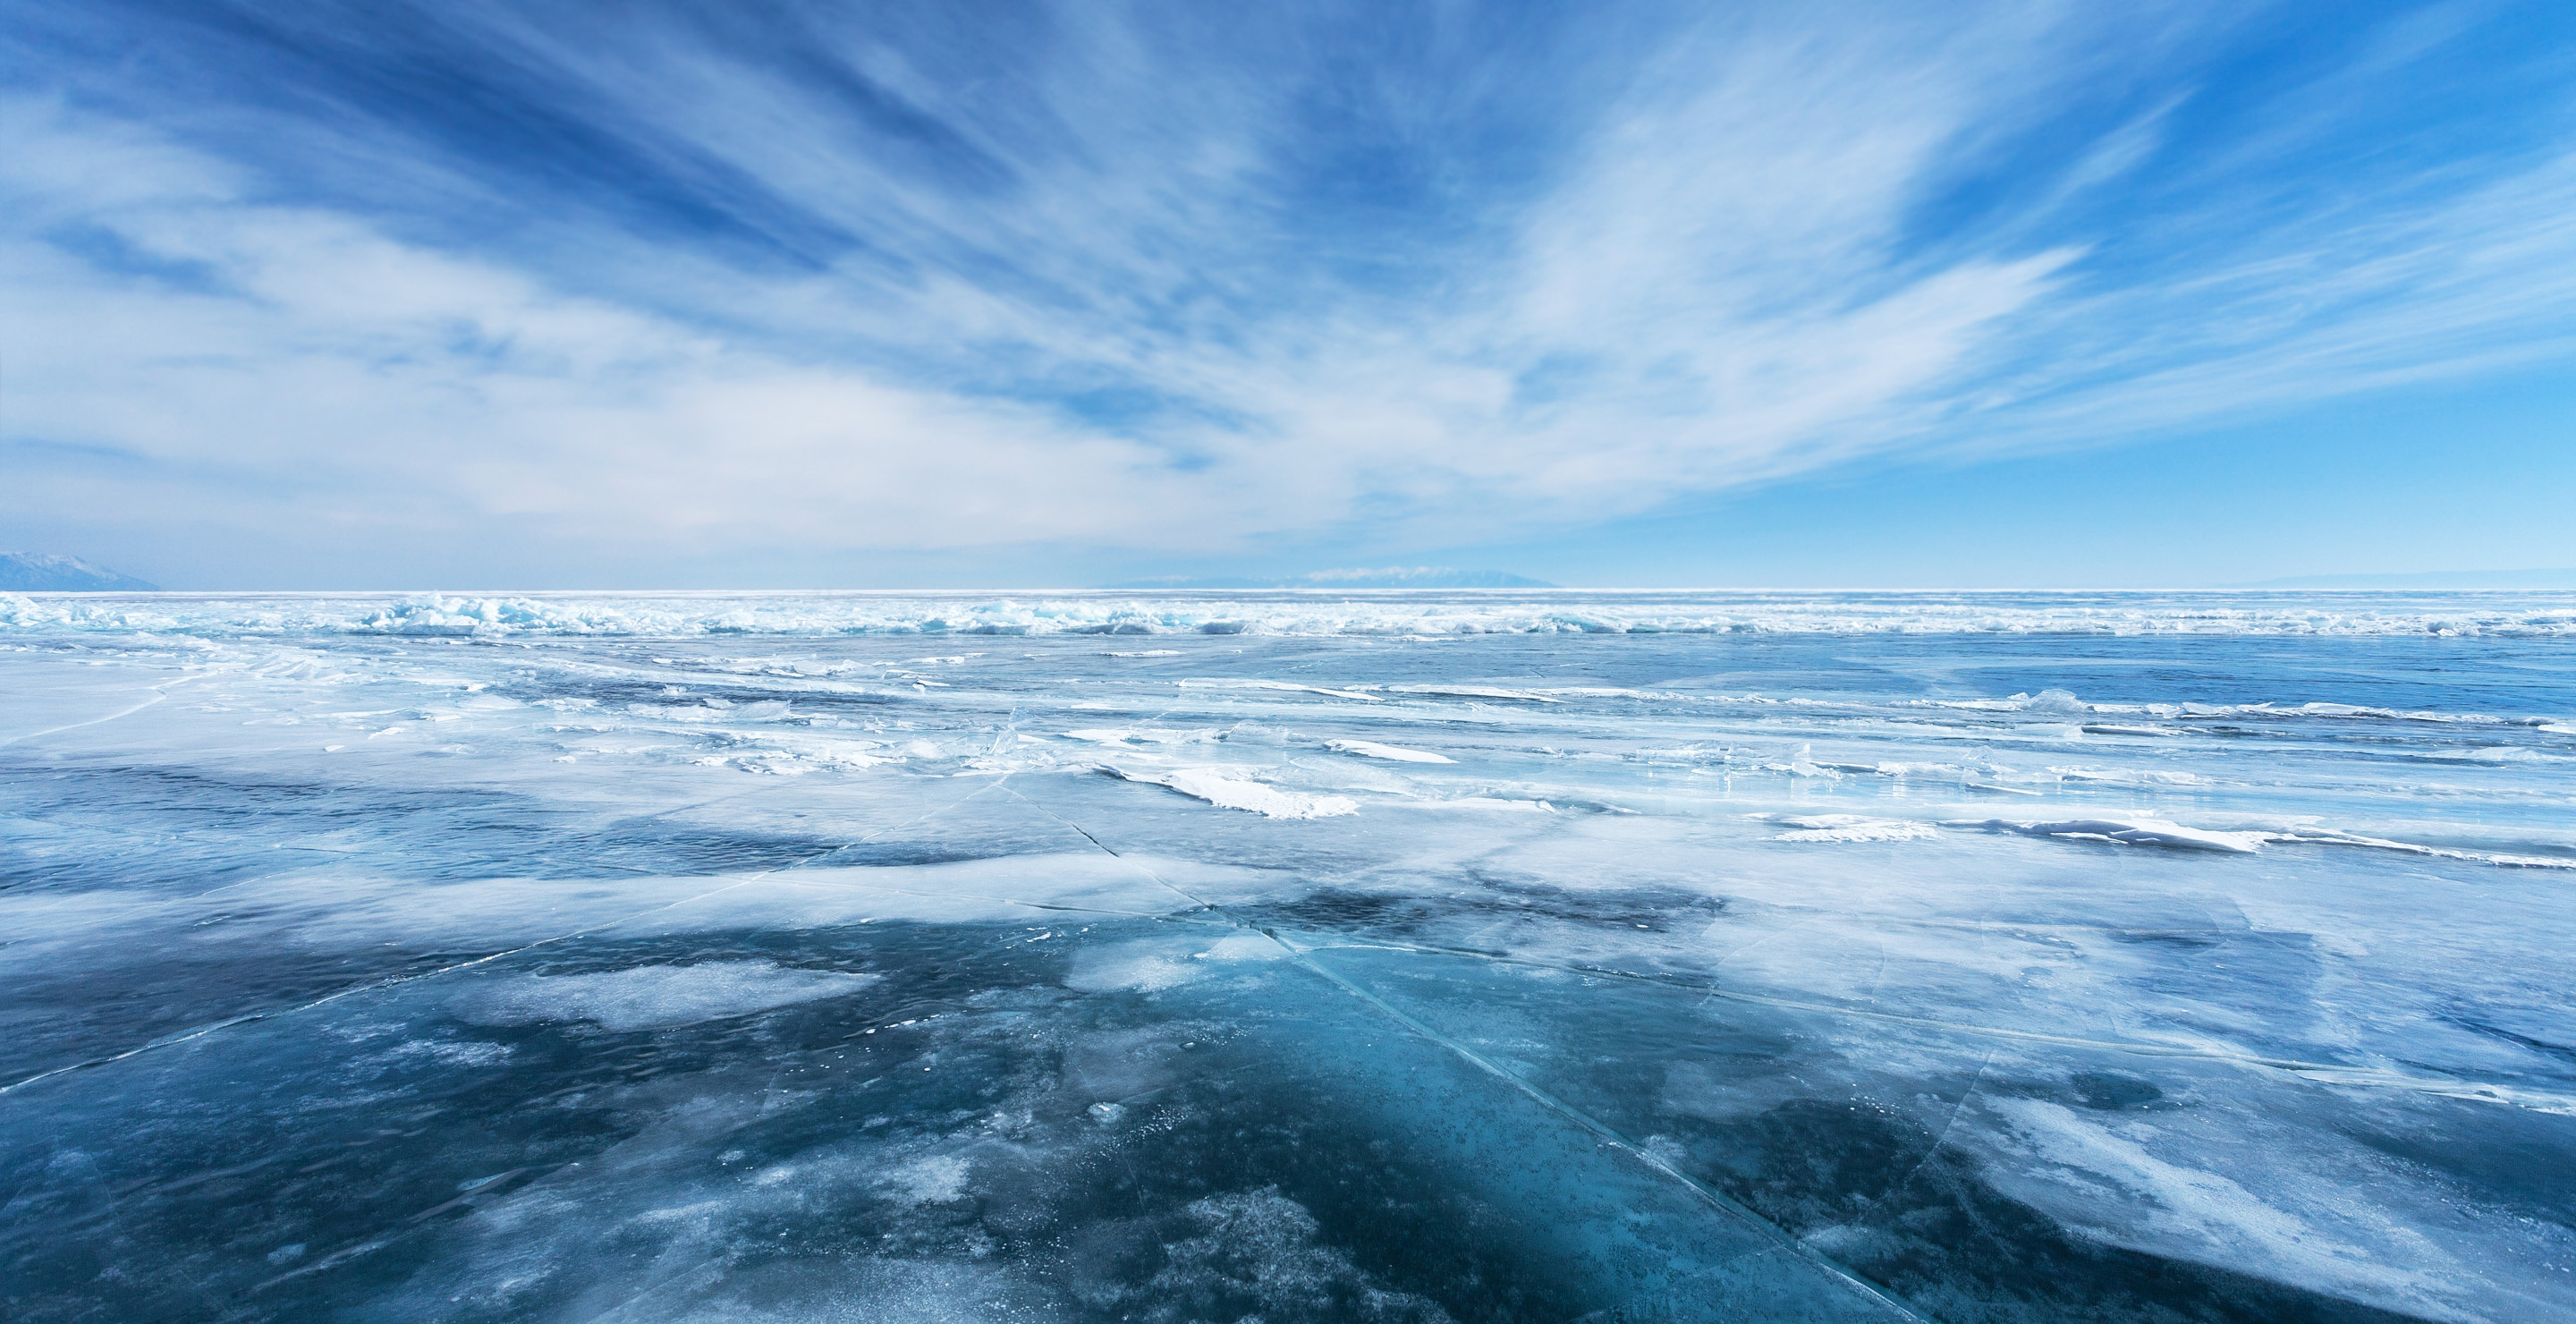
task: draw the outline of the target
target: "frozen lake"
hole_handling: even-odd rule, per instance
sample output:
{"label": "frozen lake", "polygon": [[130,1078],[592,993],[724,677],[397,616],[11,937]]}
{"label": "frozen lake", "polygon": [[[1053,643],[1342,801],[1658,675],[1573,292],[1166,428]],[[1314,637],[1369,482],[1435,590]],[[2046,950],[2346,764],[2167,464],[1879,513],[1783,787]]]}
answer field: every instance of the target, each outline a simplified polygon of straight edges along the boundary
{"label": "frozen lake", "polygon": [[0,597],[0,1307],[20,1320],[2576,1320],[2576,598],[2545,595],[1108,594]]}

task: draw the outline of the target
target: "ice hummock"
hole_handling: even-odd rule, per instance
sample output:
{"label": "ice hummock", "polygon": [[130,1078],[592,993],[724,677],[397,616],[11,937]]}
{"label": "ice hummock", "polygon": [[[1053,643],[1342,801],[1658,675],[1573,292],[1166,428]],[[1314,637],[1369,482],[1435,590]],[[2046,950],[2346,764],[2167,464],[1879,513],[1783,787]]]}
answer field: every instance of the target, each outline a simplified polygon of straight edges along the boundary
{"label": "ice hummock", "polygon": [[[1068,635],[1449,638],[1504,634],[2090,635],[2553,638],[2576,635],[2576,592],[2304,594],[2298,593],[1783,593],[1390,590],[1343,595],[1249,590],[1176,594],[1099,590],[980,596],[935,593],[821,592],[749,596],[717,593],[268,594],[170,593],[83,594],[0,592],[0,629],[183,634],[295,631],[410,637],[672,637],[904,635],[972,639]],[[1162,656],[1151,647],[1117,650],[1121,656]]]}

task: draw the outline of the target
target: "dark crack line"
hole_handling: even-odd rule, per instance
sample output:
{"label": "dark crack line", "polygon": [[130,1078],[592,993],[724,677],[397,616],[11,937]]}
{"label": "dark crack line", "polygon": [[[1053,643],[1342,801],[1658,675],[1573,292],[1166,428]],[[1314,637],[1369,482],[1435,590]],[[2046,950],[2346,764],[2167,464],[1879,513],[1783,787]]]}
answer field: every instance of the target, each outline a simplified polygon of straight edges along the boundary
{"label": "dark crack line", "polygon": [[[1712,1208],[1751,1229],[1778,1248],[1787,1250],[1871,1303],[1906,1320],[1930,1324],[1924,1316],[1743,1204],[1693,1177],[1615,1129],[1406,1012],[1314,959],[1311,954],[1271,929],[1236,919],[1223,908],[1189,892],[1135,861],[1127,861],[1149,879],[1215,913],[1235,927],[1267,938],[1306,970],[1355,997],[1420,1038],[1446,1050],[1497,1079],[1615,1149],[1687,1189]],[[1128,859],[1078,824],[1012,790],[1012,795],[1072,829],[1116,859]]]}
{"label": "dark crack line", "polygon": [[1942,1150],[1970,1102],[1977,1094],[1998,1050],[1990,1049],[1948,1115],[1942,1128],[1924,1154],[1901,1178],[1890,1184],[1871,1204],[1873,1210],[1879,1209],[1891,1198],[1906,1187]]}
{"label": "dark crack line", "polygon": [[169,697],[166,692],[169,688],[218,675],[239,674],[236,670],[219,668],[180,677],[147,687],[152,691],[152,697],[122,710],[100,717],[0,739],[0,745],[11,745],[66,731],[102,724],[128,716],[161,703]]}

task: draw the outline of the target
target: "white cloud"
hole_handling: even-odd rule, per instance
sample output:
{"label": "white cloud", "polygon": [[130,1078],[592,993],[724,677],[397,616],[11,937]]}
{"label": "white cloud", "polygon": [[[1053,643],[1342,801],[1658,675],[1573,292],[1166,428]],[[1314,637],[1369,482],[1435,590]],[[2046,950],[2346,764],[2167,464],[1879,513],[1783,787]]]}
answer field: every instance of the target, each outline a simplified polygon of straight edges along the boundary
{"label": "white cloud", "polygon": [[[1565,104],[1594,118],[1556,167],[1446,239],[1352,233],[1349,243],[1417,270],[1399,291],[1339,276],[1265,219],[1290,90],[1179,63],[1131,25],[1083,18],[1008,96],[959,87],[846,33],[839,54],[1010,181],[987,190],[936,187],[843,132],[823,94],[664,31],[575,45],[515,19],[487,33],[697,160],[719,161],[792,210],[864,241],[825,270],[781,275],[597,225],[576,268],[512,266],[510,244],[438,246],[355,211],[263,197],[239,167],[142,126],[40,99],[8,106],[5,355],[10,438],[133,457],[155,475],[131,499],[179,501],[212,484],[244,527],[288,517],[455,532],[516,520],[606,547],[914,549],[1065,543],[1214,551],[1369,526],[1364,543],[1451,542],[1633,513],[1686,494],[1799,474],[1871,454],[2077,445],[2399,380],[2472,372],[2576,352],[2576,167],[2561,158],[2465,179],[2420,178],[2125,273],[2077,240],[2033,241],[2031,219],[2111,189],[2165,149],[2171,95],[2095,140],[2017,221],[1925,244],[1914,215],[1973,156],[2109,57],[2079,14],[2033,7],[1965,23],[1746,20],[1679,38],[1607,100]],[[1116,428],[1054,402],[1097,383],[1176,403]],[[69,488],[31,478],[8,501],[58,503]]]}
{"label": "white cloud", "polygon": [[[14,118],[34,128],[11,192],[39,204],[24,215],[79,216],[158,266],[199,272],[200,290],[105,273],[21,232],[7,246],[11,430],[198,470],[227,471],[314,515],[432,526],[489,515],[540,515],[577,537],[711,541],[828,539],[840,545],[948,546],[1099,535],[1162,505],[1180,515],[1178,537],[1213,537],[1152,451],[1127,440],[1072,434],[1037,411],[915,390],[723,345],[665,316],[552,293],[523,273],[394,241],[347,216],[250,204],[222,185],[221,167],[136,136],[22,108]],[[113,200],[62,195],[86,180],[64,160],[107,163]],[[181,182],[155,192],[135,182],[157,176]]]}

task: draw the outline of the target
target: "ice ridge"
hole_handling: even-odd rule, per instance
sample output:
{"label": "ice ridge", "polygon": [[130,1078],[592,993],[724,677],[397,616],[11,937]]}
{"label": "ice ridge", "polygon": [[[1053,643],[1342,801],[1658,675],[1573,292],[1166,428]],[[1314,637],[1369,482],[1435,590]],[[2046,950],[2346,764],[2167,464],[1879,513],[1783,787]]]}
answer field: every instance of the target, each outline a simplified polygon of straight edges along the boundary
{"label": "ice ridge", "polygon": [[2403,635],[2550,637],[2576,636],[2576,593],[2434,593],[2347,598],[2315,594],[1764,594],[1701,592],[1402,591],[1352,595],[1251,591],[1173,596],[1101,591],[988,596],[911,593],[545,593],[484,595],[324,594],[0,594],[0,631],[200,635],[357,634],[436,637],[510,636],[935,635],[982,637],[1073,635],[1207,635],[1453,637],[1492,634],[1782,633],[1786,634]]}
{"label": "ice ridge", "polygon": [[1357,813],[1359,805],[1346,796],[1309,794],[1285,790],[1253,779],[1236,770],[1216,767],[1191,767],[1150,774],[1103,765],[1103,770],[1124,780],[1159,785],[1219,807],[1245,811],[1276,819],[1319,819]]}

